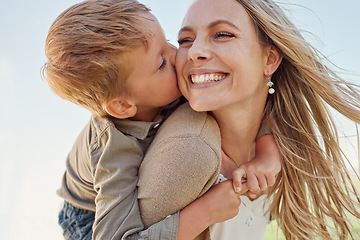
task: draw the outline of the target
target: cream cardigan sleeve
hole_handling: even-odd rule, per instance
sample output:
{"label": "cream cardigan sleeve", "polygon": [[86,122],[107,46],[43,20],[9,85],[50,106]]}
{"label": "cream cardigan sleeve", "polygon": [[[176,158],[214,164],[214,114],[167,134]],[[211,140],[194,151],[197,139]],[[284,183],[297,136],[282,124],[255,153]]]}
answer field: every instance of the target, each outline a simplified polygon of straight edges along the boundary
{"label": "cream cardigan sleeve", "polygon": [[195,112],[186,104],[175,111],[165,123],[161,126],[142,163],[139,170],[138,195],[142,218],[146,227],[151,225],[180,210],[206,192],[215,182],[219,174],[221,166],[221,150],[220,133],[216,121],[206,113],[199,113]]}

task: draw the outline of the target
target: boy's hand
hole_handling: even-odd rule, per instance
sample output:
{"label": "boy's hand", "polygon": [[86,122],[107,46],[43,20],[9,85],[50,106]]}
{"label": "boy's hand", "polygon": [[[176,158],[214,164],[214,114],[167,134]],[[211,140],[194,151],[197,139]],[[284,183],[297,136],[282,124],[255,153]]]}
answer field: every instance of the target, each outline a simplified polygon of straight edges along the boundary
{"label": "boy's hand", "polygon": [[244,192],[238,194],[234,192],[233,185],[231,180],[227,180],[214,186],[203,195],[191,203],[180,211],[177,235],[177,240],[193,239],[197,236],[212,224],[225,221],[234,217],[238,214],[241,202],[240,195],[248,190],[244,188]]}
{"label": "boy's hand", "polygon": [[[243,186],[245,186],[249,189],[244,193],[251,199],[255,199],[261,195],[261,191],[258,180],[254,173],[248,170],[244,170],[248,168],[247,167],[244,163],[244,165],[242,165],[233,172],[233,179],[234,191],[238,193],[243,192]],[[253,168],[254,167],[250,164],[249,168]],[[249,174],[246,173],[249,172]]]}
{"label": "boy's hand", "polygon": [[273,186],[276,181],[276,175],[280,172],[281,168],[281,159],[279,151],[272,135],[264,135],[257,140],[256,145],[256,154],[254,158],[248,162],[241,165],[233,173],[233,178],[234,188],[236,192],[239,192],[245,180],[246,181],[246,185],[249,190],[248,194],[247,192],[248,197],[253,199],[258,197],[260,193],[264,191],[269,187]]}

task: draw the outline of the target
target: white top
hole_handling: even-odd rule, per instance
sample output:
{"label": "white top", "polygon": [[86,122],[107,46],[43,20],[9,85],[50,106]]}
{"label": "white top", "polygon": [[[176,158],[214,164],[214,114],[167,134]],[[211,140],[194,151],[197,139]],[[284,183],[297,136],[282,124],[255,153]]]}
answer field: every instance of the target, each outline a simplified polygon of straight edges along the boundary
{"label": "white top", "polygon": [[[210,227],[211,240],[222,240],[226,239],[237,240],[259,240],[263,239],[267,224],[269,223],[270,217],[270,213],[264,215],[267,209],[270,205],[270,201],[265,201],[267,196],[263,195],[257,199],[253,201],[249,200],[247,196],[240,196],[242,202],[240,206],[238,215],[233,218],[221,223],[216,223]],[[227,180],[222,174],[220,174],[217,183]]]}

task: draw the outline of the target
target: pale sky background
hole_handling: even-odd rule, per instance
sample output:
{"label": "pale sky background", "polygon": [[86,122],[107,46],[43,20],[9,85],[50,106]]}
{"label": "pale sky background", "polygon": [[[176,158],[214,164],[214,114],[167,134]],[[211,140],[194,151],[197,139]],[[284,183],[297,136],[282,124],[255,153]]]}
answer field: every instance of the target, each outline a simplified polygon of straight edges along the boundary
{"label": "pale sky background", "polygon": [[[10,239],[62,239],[61,232],[57,224],[57,214],[63,201],[54,193],[59,186],[65,167],[65,159],[75,139],[90,117],[89,112],[54,95],[40,76],[40,68],[45,63],[44,44],[48,29],[55,18],[64,10],[78,1],[72,0],[57,0],[9,1],[1,0],[0,27],[0,159],[0,238],[5,240]],[[282,6],[292,9],[291,15],[298,27],[314,33],[319,39],[306,35],[309,40],[336,64],[350,72],[344,75],[347,79],[360,83],[360,48],[359,44],[360,34],[360,1],[356,0],[283,0]],[[168,0],[141,0],[151,8],[160,21],[169,40],[175,44],[183,16],[191,0],[174,1]],[[344,150],[349,154],[349,158],[357,165],[356,137],[341,138],[344,143]],[[342,127],[341,134],[351,136],[355,134],[355,125],[339,117],[339,123]]]}

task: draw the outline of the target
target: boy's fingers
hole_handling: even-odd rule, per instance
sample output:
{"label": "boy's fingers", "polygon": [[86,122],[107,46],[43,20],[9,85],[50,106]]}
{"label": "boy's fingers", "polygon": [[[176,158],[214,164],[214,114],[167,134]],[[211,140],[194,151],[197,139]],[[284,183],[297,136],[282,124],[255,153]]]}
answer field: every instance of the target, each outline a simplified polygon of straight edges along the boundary
{"label": "boy's fingers", "polygon": [[233,179],[233,184],[234,190],[236,193],[240,193],[242,188],[243,179],[246,178],[246,173],[244,169],[242,168],[238,168],[232,173]]}
{"label": "boy's fingers", "polygon": [[265,191],[268,187],[267,179],[266,179],[265,175],[261,175],[261,176],[257,178],[259,183],[259,186],[261,191]]}
{"label": "boy's fingers", "polygon": [[255,174],[248,174],[247,178],[247,182],[246,183],[248,188],[250,192],[254,194],[258,194],[260,193],[260,189],[258,180]]}
{"label": "boy's fingers", "polygon": [[252,199],[256,199],[258,195],[251,192],[247,192],[247,196],[252,200]]}
{"label": "boy's fingers", "polygon": [[274,185],[276,181],[276,176],[272,176],[268,177],[269,176],[266,177],[267,181],[267,185],[270,187]]}

